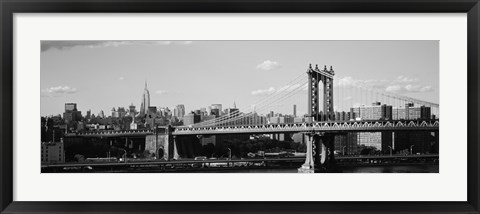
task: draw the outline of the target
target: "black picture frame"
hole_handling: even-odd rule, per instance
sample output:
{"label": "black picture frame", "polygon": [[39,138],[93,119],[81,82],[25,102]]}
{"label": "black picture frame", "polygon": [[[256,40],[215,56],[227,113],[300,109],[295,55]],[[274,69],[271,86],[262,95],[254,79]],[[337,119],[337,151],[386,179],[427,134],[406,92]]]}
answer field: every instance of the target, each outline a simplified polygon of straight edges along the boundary
{"label": "black picture frame", "polygon": [[[170,213],[221,213],[225,212],[244,213],[374,213],[480,213],[479,202],[479,154],[478,121],[480,109],[478,105],[479,91],[479,23],[480,6],[478,0],[337,0],[186,0],[87,0],[83,1],[73,0],[0,0],[1,18],[1,55],[0,59],[1,71],[1,107],[0,134],[1,138],[0,149],[0,213],[7,213]],[[118,13],[128,13],[187,13],[221,12],[236,13],[257,13],[261,12],[272,13],[320,13],[324,12],[335,13],[345,12],[353,13],[468,13],[468,27],[468,155],[468,200],[464,202],[293,202],[23,202],[13,201],[13,124],[13,13]]]}

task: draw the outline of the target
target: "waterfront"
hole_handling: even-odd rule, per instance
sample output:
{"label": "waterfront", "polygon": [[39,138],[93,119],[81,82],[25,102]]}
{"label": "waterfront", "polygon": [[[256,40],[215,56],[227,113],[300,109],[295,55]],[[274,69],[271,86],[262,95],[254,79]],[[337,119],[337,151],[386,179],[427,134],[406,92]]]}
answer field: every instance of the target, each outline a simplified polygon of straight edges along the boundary
{"label": "waterfront", "polygon": [[[238,172],[243,173],[257,172],[262,173],[290,173],[294,172],[304,164],[306,158],[298,157],[287,157],[283,158],[261,158],[235,159],[231,160],[225,159],[208,159],[202,160],[188,159],[167,161],[163,160],[151,161],[153,160],[142,160],[130,159],[126,162],[113,162],[100,159],[95,162],[91,160],[81,163],[71,163],[47,165],[42,165],[42,173],[57,172],[76,173],[80,172],[101,173],[109,172],[130,173],[163,173],[180,172],[209,173],[213,172],[226,173]],[[337,161],[334,165],[328,166],[328,172],[335,173],[345,172],[346,173],[364,172],[379,173],[399,172],[400,173],[408,172],[421,173],[433,173],[438,172],[438,167],[439,161],[437,155],[413,155],[411,156],[379,156],[337,157]],[[437,166],[432,168],[428,166]],[[391,166],[397,166],[392,168]]]}
{"label": "waterfront", "polygon": [[[439,173],[439,165],[433,165],[427,164],[429,165],[411,165],[389,166],[364,166],[346,167],[342,167],[340,173]],[[298,173],[298,170],[295,168],[284,168],[282,169],[251,169],[231,170],[227,170],[221,171],[227,173]],[[220,172],[218,171],[196,171],[199,173]]]}
{"label": "waterfront", "polygon": [[[174,172],[181,173],[298,173],[299,166],[290,166],[288,167],[261,167],[239,168],[234,167],[216,168],[194,168],[178,170],[153,169],[151,168],[133,168],[114,170],[92,170],[82,171],[80,172],[99,173],[109,173],[113,172],[118,173],[170,173]],[[358,166],[338,166],[337,170],[333,173],[439,173],[439,164],[421,164],[417,163],[417,164],[384,165]],[[65,173],[77,173],[81,171],[61,171]]]}

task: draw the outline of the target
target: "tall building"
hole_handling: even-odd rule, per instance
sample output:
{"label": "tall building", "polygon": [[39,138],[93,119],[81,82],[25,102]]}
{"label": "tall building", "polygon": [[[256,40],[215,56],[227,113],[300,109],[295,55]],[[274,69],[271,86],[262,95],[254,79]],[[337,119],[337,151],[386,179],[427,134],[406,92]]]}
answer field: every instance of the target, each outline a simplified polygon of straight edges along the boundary
{"label": "tall building", "polygon": [[187,125],[192,125],[196,123],[200,122],[200,115],[198,115],[194,113],[189,113],[191,114],[186,115],[183,117],[183,121],[184,125],[189,126]]}
{"label": "tall building", "polygon": [[211,115],[213,115],[220,116],[221,112],[220,113],[219,109],[211,109]]}
{"label": "tall building", "polygon": [[[218,109],[218,112],[221,113],[222,111],[222,104],[213,104],[211,105],[212,111],[214,109]],[[222,115],[218,115],[216,116],[220,116]]]}
{"label": "tall building", "polygon": [[77,104],[75,103],[65,103],[65,112],[73,111],[77,111]]}
{"label": "tall building", "polygon": [[115,108],[114,106],[111,111],[111,117],[114,118],[118,118],[119,117],[118,113]]}
{"label": "tall building", "polygon": [[136,108],[133,104],[132,102],[131,105],[129,107],[129,115],[135,115],[136,113],[136,109],[134,108]]}
{"label": "tall building", "polygon": [[146,112],[148,113],[146,114],[148,118],[153,118],[157,117],[158,113],[157,115],[157,107],[155,106],[152,106],[148,107]]}
{"label": "tall building", "polygon": [[100,118],[105,118],[105,115],[103,110],[101,110],[98,114],[97,116]]}
{"label": "tall building", "polygon": [[127,114],[127,112],[124,107],[118,107],[118,109],[116,109],[113,107],[111,111],[112,112],[111,116],[113,117],[111,118],[122,118],[126,116]]}
{"label": "tall building", "polygon": [[267,118],[275,116],[274,111],[271,111],[267,114]]}
{"label": "tall building", "polygon": [[349,113],[348,113],[344,111],[340,112],[335,112],[335,120],[338,121],[347,121],[351,118],[349,118]]}
{"label": "tall building", "polygon": [[142,101],[140,109],[140,113],[142,116],[147,114],[148,113],[148,109],[150,106],[150,95],[149,91],[147,87],[147,83],[145,80],[145,86],[144,91],[142,97]]}
{"label": "tall building", "polygon": [[196,113],[194,114],[201,115],[201,110],[199,109],[197,109],[192,112]]}
{"label": "tall building", "polygon": [[86,115],[86,119],[90,119],[91,115],[91,110],[88,110]]}
{"label": "tall building", "polygon": [[174,112],[174,116],[178,118],[183,118],[185,115],[185,106],[183,104],[179,104],[175,107]]}
{"label": "tall building", "polygon": [[118,113],[118,117],[121,118],[122,118],[126,116],[127,112],[124,107],[118,107],[117,111]]}
{"label": "tall building", "polygon": [[297,106],[295,105],[293,105],[293,116],[296,117],[297,115]]}
{"label": "tall building", "polygon": [[234,100],[233,107],[234,108],[230,108],[226,109],[226,114],[228,114],[230,116],[238,116],[239,112],[239,110],[240,109],[236,108],[236,103]]}
{"label": "tall building", "polygon": [[[338,119],[341,120],[353,119],[360,120],[392,120],[392,106],[386,105],[379,102],[375,102],[370,106],[363,106],[351,108],[350,113],[351,117],[348,116],[348,114],[344,114],[338,113]],[[356,137],[355,143],[359,146],[373,147],[385,153],[389,150],[388,146],[392,146],[392,133],[374,132],[359,132],[354,134]]]}
{"label": "tall building", "polygon": [[351,119],[372,120],[391,120],[392,118],[392,106],[385,105],[385,104],[381,105],[381,103],[377,102],[375,103],[374,103],[370,106],[363,106],[352,108],[351,109],[351,114],[355,117]]}
{"label": "tall building", "polygon": [[173,117],[172,116],[172,113],[170,109],[167,107],[166,107],[162,109],[162,113],[164,117],[169,118]]}
{"label": "tall building", "polygon": [[424,106],[416,107],[412,104],[408,103],[404,106],[406,107],[397,108],[393,108],[392,111],[392,116],[394,120],[400,120],[405,119],[409,120],[422,119],[430,119],[432,115],[431,114],[431,108],[429,107]]}
{"label": "tall building", "polygon": [[74,121],[80,121],[82,116],[80,111],[77,110],[77,104],[75,103],[65,103],[65,111],[63,115],[65,122],[68,123]]}
{"label": "tall building", "polygon": [[159,107],[158,110],[158,115],[161,117],[167,117],[167,108],[165,107]]}

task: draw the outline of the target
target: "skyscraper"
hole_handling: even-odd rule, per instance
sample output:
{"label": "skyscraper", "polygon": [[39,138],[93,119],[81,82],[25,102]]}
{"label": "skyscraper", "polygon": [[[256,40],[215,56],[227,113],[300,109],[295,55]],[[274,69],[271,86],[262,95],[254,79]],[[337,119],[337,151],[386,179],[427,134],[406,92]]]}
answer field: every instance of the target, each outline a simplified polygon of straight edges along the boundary
{"label": "skyscraper", "polygon": [[144,116],[145,115],[148,113],[148,109],[150,105],[150,95],[149,91],[147,87],[147,83],[145,80],[145,86],[144,91],[142,97],[142,101],[140,109],[140,114]]}
{"label": "skyscraper", "polygon": [[174,116],[181,119],[182,118],[185,116],[185,106],[183,104],[179,104],[175,107],[174,112]]}
{"label": "skyscraper", "polygon": [[129,107],[129,115],[133,115],[133,118],[135,116],[136,112],[135,105],[134,107],[133,102]]}
{"label": "skyscraper", "polygon": [[[213,111],[213,109],[218,109],[218,111],[221,115],[222,110],[222,104],[212,104],[211,106]],[[220,115],[216,115],[219,116],[220,116]]]}
{"label": "skyscraper", "polygon": [[185,115],[184,114],[183,121],[184,125],[189,126],[187,125],[192,125],[196,123],[200,122],[200,115],[198,115],[192,112],[192,113]]}
{"label": "skyscraper", "polygon": [[75,103],[65,103],[65,112],[77,111],[77,104]]}
{"label": "skyscraper", "polygon": [[105,117],[104,112],[102,109],[98,114],[97,116],[100,118],[104,118]]}
{"label": "skyscraper", "polygon": [[211,115],[212,111],[212,107],[210,106],[208,106],[206,107],[207,115]]}
{"label": "skyscraper", "polygon": [[65,111],[63,114],[64,119],[66,123],[68,123],[72,121],[80,121],[82,117],[81,113],[82,112],[77,110],[77,104],[75,103],[65,103]]}
{"label": "skyscraper", "polygon": [[86,119],[90,119],[91,115],[91,110],[88,110],[87,112]]}

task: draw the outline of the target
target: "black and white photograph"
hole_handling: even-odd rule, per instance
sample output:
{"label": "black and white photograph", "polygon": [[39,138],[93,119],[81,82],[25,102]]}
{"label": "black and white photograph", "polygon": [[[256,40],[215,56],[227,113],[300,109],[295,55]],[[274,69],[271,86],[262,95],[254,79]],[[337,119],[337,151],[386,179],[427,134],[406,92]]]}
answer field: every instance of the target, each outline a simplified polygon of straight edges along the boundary
{"label": "black and white photograph", "polygon": [[41,173],[439,173],[439,125],[440,119],[439,40],[178,40],[42,40],[40,46]]}

